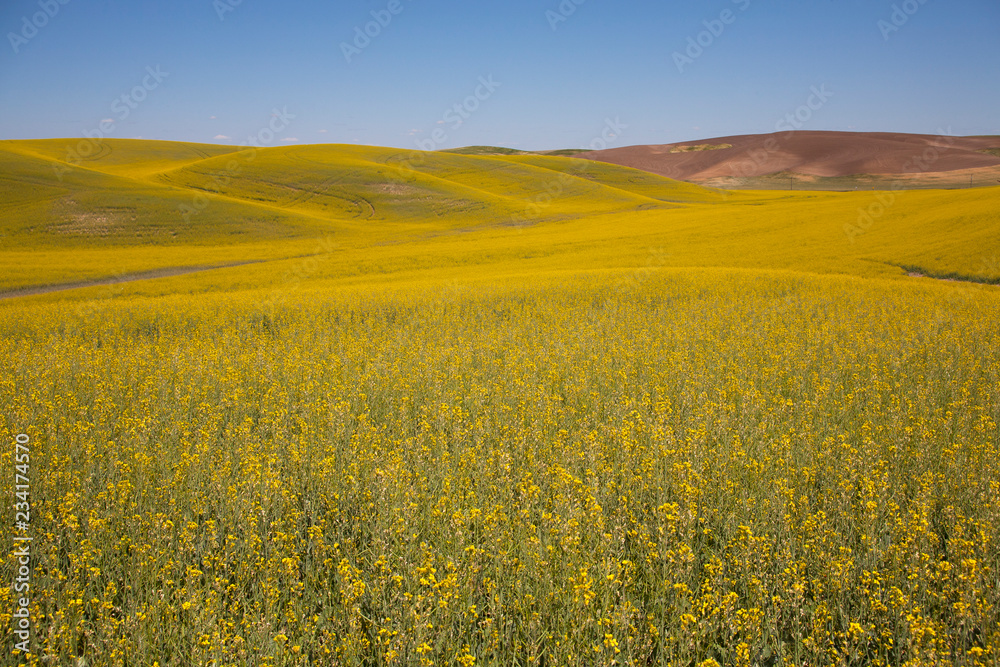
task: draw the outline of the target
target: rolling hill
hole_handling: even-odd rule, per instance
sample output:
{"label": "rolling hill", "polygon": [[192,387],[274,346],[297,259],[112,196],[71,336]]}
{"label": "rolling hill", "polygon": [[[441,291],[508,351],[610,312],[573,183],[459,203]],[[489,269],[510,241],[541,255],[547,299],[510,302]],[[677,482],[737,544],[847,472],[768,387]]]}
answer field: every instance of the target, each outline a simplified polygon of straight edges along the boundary
{"label": "rolling hill", "polygon": [[0,142],[0,211],[4,212],[4,246],[118,245],[151,242],[159,244],[241,240],[241,235],[262,239],[312,235],[318,231],[349,230],[378,235],[394,224],[393,234],[399,233],[401,225],[440,225],[465,228],[502,223],[557,198],[560,214],[624,211],[671,205],[675,201],[714,200],[719,194],[633,170],[545,156],[472,156],[370,147],[326,145],[257,149],[129,140],[107,140],[88,159],[67,159],[75,144],[66,140]]}
{"label": "rolling hill", "polygon": [[962,137],[942,135],[808,131],[794,131],[781,133],[731,136],[661,145],[633,146],[583,153],[577,157],[637,168],[667,177],[719,187],[789,187],[789,178],[809,188],[850,189],[867,186],[887,186],[896,181],[897,188],[918,186],[949,187],[968,186],[971,177],[973,184],[995,185],[1000,175],[1000,137]]}
{"label": "rolling hill", "polygon": [[[118,290],[198,289],[219,290],[261,287],[285,279],[308,257],[323,256],[323,265],[307,271],[308,280],[348,281],[382,275],[386,280],[453,275],[663,267],[738,267],[904,277],[908,272],[991,283],[1000,234],[995,223],[999,190],[852,193],[740,191],[719,190],[605,162],[542,154],[469,154],[344,145],[314,145],[260,149],[108,139],[86,159],[72,159],[71,140],[0,141],[0,202],[3,269],[0,273],[0,290],[13,295],[66,285],[126,284]],[[209,267],[222,278],[214,282],[184,273]],[[713,149],[678,151],[684,158],[728,151],[713,144]],[[147,285],[122,283],[141,276]]]}

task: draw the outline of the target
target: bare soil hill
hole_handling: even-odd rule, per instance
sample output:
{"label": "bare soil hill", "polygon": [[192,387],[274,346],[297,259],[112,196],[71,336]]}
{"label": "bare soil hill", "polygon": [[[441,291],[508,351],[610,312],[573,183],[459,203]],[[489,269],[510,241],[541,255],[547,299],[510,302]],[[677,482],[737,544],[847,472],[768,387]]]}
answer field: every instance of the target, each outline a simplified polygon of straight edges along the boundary
{"label": "bare soil hill", "polygon": [[1000,136],[958,136],[820,131],[794,131],[772,134],[740,135],[661,145],[640,145],[583,153],[579,157],[640,169],[671,178],[716,186],[789,186],[789,181],[828,186],[832,189],[851,189],[858,186],[877,185],[896,178],[907,187],[920,186],[924,181],[937,187],[968,185],[996,185],[1000,174]]}

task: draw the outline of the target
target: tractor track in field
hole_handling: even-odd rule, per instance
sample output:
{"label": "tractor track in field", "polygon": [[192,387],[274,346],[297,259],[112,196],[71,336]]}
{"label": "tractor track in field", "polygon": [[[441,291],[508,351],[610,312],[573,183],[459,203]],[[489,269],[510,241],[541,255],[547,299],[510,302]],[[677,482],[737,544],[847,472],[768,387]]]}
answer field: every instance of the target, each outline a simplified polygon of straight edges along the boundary
{"label": "tractor track in field", "polygon": [[26,287],[0,292],[0,300],[37,295],[61,291],[83,288],[141,281],[207,271],[216,269],[227,268],[264,262],[268,260],[249,260],[221,264],[180,267],[167,267],[145,271],[123,274],[112,277],[58,284]]}

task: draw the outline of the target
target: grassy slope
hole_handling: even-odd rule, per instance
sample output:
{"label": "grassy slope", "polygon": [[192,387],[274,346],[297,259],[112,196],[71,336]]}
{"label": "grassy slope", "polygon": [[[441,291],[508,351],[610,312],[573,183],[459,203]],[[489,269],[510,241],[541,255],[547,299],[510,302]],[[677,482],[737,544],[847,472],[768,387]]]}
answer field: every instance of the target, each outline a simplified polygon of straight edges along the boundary
{"label": "grassy slope", "polygon": [[[282,284],[308,260],[307,279],[343,281],[524,274],[535,272],[679,266],[722,266],[892,276],[915,270],[931,275],[996,280],[995,258],[988,250],[1000,246],[994,216],[1000,189],[896,193],[723,192],[602,163],[541,155],[465,155],[355,146],[300,146],[240,152],[228,147],[118,140],[78,167],[63,163],[66,141],[0,142],[0,207],[4,247],[0,289],[83,280],[155,268],[272,259],[272,263],[126,285],[117,290],[150,293],[233,289]],[[861,218],[866,209],[878,215]]]}
{"label": "grassy slope", "polygon": [[240,149],[236,147],[207,144],[146,140],[120,139],[97,142],[87,140],[52,139],[29,141],[0,141],[0,150],[8,150],[76,165],[106,173],[135,177],[152,175],[158,172],[219,155],[234,153]]}
{"label": "grassy slope", "polygon": [[182,243],[215,244],[246,240],[256,241],[302,234],[303,220],[287,213],[220,201],[209,210],[185,216],[185,207],[196,208],[195,191],[163,185],[147,178],[152,165],[175,167],[188,163],[190,159],[169,160],[165,155],[150,154],[147,161],[136,158],[135,172],[130,172],[117,151],[105,151],[108,163],[98,159],[71,164],[47,156],[45,150],[25,150],[29,148],[50,148],[49,153],[56,153],[56,147],[43,142],[3,142],[0,146],[0,206],[4,219],[2,231],[7,249],[19,247],[74,248]]}

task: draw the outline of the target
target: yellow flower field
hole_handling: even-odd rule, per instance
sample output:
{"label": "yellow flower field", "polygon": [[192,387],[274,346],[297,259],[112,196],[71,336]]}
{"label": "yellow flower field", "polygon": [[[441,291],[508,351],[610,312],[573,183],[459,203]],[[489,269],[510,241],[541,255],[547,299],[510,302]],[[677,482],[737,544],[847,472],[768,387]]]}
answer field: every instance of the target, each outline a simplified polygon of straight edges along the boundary
{"label": "yellow flower field", "polygon": [[[741,269],[652,267],[465,281],[435,280],[296,289],[276,303],[266,289],[155,297],[129,296],[94,301],[38,300],[0,309],[0,437],[7,444],[22,432],[31,437],[34,665],[261,665],[908,665],[995,665],[1000,653],[1000,437],[1000,291],[983,286]],[[0,586],[0,625],[10,627],[14,593]],[[13,443],[0,456],[5,471],[13,470]],[[13,580],[15,558],[3,561],[3,580]]]}

